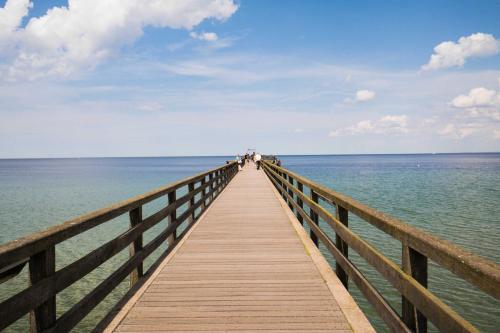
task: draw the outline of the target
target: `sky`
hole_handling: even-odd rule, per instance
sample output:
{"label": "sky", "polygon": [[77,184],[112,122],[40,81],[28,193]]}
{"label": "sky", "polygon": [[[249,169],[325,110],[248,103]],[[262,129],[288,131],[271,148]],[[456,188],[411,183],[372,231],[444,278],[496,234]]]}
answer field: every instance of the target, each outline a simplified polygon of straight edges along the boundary
{"label": "sky", "polygon": [[82,0],[58,1],[0,0],[0,158],[139,156],[231,155],[245,152],[248,147],[268,154],[352,154],[470,152],[500,152],[500,1],[282,1],[260,0]]}

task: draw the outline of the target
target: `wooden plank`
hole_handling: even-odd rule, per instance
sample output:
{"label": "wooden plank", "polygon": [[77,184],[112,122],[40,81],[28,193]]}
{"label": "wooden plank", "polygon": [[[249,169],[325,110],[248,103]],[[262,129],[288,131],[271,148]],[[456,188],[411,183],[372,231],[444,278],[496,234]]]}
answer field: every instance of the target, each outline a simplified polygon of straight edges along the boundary
{"label": "wooden plank", "polygon": [[265,175],[261,170],[257,170],[250,164],[243,168],[228,186],[176,253],[156,274],[153,280],[130,306],[122,321],[111,330],[118,331],[146,331],[160,329],[164,332],[187,331],[207,331],[256,330],[333,331],[337,330],[352,332],[350,326],[330,290],[305,250]]}

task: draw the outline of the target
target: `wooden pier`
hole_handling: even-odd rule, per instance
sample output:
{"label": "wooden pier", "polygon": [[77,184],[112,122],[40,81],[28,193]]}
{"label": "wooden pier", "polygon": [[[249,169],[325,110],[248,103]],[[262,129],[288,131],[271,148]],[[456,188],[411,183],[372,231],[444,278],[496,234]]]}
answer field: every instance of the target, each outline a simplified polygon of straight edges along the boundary
{"label": "wooden pier", "polygon": [[[95,327],[94,332],[374,332],[374,330],[349,293],[349,284],[354,283],[392,332],[426,332],[429,321],[441,332],[479,332],[476,328],[427,288],[429,261],[453,273],[491,297],[500,299],[500,265],[468,252],[461,248],[384,214],[282,167],[275,159],[262,162],[259,171],[252,162],[239,171],[235,162],[179,181],[0,246],[0,283],[17,278],[23,272],[28,273],[29,285],[0,302],[0,332],[28,314],[30,332],[69,332],[126,279],[130,279],[130,289]],[[56,270],[56,245],[123,215],[129,215],[129,229],[71,263]],[[57,295],[128,247],[129,257],[86,295],[57,316]],[[349,229],[349,214],[355,215],[401,243],[401,263],[396,263]],[[401,295],[401,309],[395,309],[349,258],[349,251],[355,251]],[[143,205],[162,199],[163,208],[148,216],[143,216]],[[144,242],[144,233],[165,220],[165,227],[149,242]],[[144,261],[162,245],[166,246],[154,263],[145,268]],[[318,249],[320,243],[335,259],[334,271]]]}
{"label": "wooden pier", "polygon": [[[287,207],[262,170],[258,172],[253,165],[243,168],[178,247],[164,262],[150,280],[124,308],[106,331],[131,332],[207,331],[214,332],[269,331],[324,332],[352,332],[351,324],[358,328],[358,332],[373,331],[366,319],[345,291],[336,296],[334,291],[343,287],[328,266],[318,259],[319,252],[303,231],[299,234],[292,221],[296,217],[286,214]],[[344,309],[340,308],[337,296],[342,298]]]}

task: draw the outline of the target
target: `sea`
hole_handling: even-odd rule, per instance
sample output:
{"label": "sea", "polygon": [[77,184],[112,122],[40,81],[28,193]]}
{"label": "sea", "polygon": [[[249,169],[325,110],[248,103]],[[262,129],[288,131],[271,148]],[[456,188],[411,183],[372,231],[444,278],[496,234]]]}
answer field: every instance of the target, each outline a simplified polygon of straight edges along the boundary
{"label": "sea", "polygon": [[[281,155],[282,166],[390,215],[495,262],[500,263],[500,153],[469,153],[465,154],[339,155]],[[67,220],[195,174],[224,164],[231,156],[207,157],[73,158],[51,159],[0,159],[0,244],[63,222]],[[484,332],[498,332],[500,328],[500,302],[430,261],[429,266],[429,289],[453,309]],[[129,220],[125,216],[111,221],[56,246],[57,270],[127,230]],[[57,311],[60,316],[96,286],[128,257],[128,250],[124,250],[57,296]],[[349,227],[397,264],[401,264],[401,244],[369,224],[350,214]],[[401,297],[390,284],[351,249],[349,254],[350,258],[396,310],[400,311]],[[109,308],[127,291],[128,281],[124,281],[73,330],[77,332],[89,332],[104,316]],[[387,328],[351,280],[349,290],[378,332],[388,332]],[[29,285],[26,267],[18,276],[0,285],[0,302]],[[28,331],[28,319],[26,315],[9,328],[7,332]],[[145,215],[155,212],[166,203],[159,199],[143,207]],[[145,234],[145,241],[151,240],[165,225],[160,223]],[[161,247],[145,263],[148,268],[165,248]],[[329,262],[334,266],[334,259],[324,247],[319,247]],[[325,224],[321,224],[330,235],[334,235]],[[430,331],[436,331],[431,324]]]}

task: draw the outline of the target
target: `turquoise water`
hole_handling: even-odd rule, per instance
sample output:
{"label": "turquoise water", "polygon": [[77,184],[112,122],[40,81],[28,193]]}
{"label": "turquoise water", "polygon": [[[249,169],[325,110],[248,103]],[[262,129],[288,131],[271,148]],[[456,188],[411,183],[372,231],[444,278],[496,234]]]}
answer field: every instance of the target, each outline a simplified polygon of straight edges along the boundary
{"label": "turquoise water", "polygon": [[[489,259],[500,262],[498,247],[500,243],[500,154],[440,154],[434,155],[286,156],[282,156],[283,166],[353,197],[362,202],[464,247]],[[119,158],[0,160],[0,224],[2,228],[0,242],[4,242],[64,221],[73,217],[150,190],[178,179],[224,164],[228,157],[184,157],[180,158]],[[431,264],[429,271],[430,289],[441,297],[457,311],[485,332],[496,332],[500,326],[500,303],[458,279],[451,274]],[[122,232],[129,226],[125,217],[116,219],[63,243],[57,247],[58,269],[73,261]],[[77,283],[58,295],[58,314],[62,313],[94,287],[118,265],[126,260],[128,254],[126,249]],[[358,219],[350,216],[350,227],[399,264],[401,249],[399,243]],[[351,251],[350,257],[398,310],[401,299],[383,279]],[[87,332],[128,288],[126,281],[77,327],[74,331]],[[0,286],[0,300],[27,286],[26,270],[20,276]],[[384,326],[356,288],[351,287],[353,294],[379,331],[385,331]],[[163,204],[162,199],[146,205],[145,214],[151,213]],[[16,323],[9,331],[26,331],[26,317]],[[146,242],[166,226],[162,223],[146,234]],[[330,263],[334,262],[330,255],[322,248]]]}

